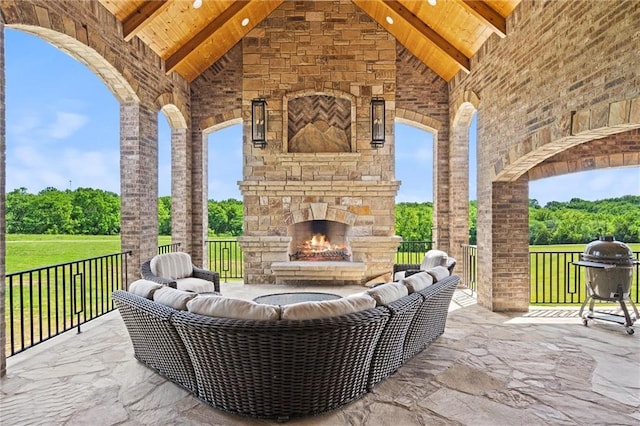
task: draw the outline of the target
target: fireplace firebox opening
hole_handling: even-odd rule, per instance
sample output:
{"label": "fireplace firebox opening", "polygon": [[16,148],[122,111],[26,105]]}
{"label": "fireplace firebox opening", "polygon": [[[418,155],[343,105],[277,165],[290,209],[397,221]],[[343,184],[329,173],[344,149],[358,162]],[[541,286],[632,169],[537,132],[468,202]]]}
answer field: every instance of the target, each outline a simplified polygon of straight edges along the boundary
{"label": "fireplace firebox opening", "polygon": [[339,222],[324,220],[312,220],[294,224],[289,227],[289,234],[292,238],[289,248],[289,257],[290,261],[351,261],[351,251],[347,239],[347,225]]}

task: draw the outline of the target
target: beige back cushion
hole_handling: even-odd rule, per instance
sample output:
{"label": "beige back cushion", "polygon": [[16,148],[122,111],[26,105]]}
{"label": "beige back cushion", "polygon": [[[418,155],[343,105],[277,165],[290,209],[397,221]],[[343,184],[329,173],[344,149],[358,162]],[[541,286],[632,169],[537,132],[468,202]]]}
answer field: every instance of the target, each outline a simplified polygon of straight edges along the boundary
{"label": "beige back cushion", "polygon": [[188,292],[179,290],[167,286],[163,286],[154,292],[153,296],[153,300],[158,303],[171,307],[178,310],[186,310],[189,301],[197,296],[197,293]]}
{"label": "beige back cushion", "polygon": [[420,272],[403,279],[400,283],[404,284],[407,288],[409,294],[421,291],[429,286],[434,283],[433,277],[429,273],[425,272]]}
{"label": "beige back cushion", "polygon": [[376,302],[370,295],[362,294],[338,299],[325,301],[295,303],[281,306],[281,319],[298,320],[328,318],[363,311],[376,307]]}
{"label": "beige back cushion", "polygon": [[385,305],[401,298],[408,295],[408,290],[406,286],[401,283],[387,283],[382,285],[381,285],[367,291],[367,295],[368,294],[375,300],[377,305]]}
{"label": "beige back cushion", "polygon": [[438,250],[433,249],[426,252],[425,256],[421,265],[420,270],[427,270],[434,267],[439,266],[445,266],[447,261],[448,256],[446,252]]}
{"label": "beige back cushion", "polygon": [[450,274],[448,269],[444,266],[439,266],[428,269],[426,272],[433,277],[434,282],[436,282],[440,280],[449,276]]}
{"label": "beige back cushion", "polygon": [[128,291],[139,296],[152,300],[154,295],[155,291],[163,287],[162,285],[154,282],[142,279],[130,283]]}
{"label": "beige back cushion", "polygon": [[280,307],[275,305],[261,304],[255,302],[240,299],[217,296],[200,296],[191,300],[187,304],[187,309],[193,313],[214,317],[253,320],[278,320],[280,317]]}
{"label": "beige back cushion", "polygon": [[179,279],[191,276],[193,271],[193,265],[189,254],[181,252],[173,252],[154,256],[150,263],[150,268],[153,274],[157,276],[173,279]]}

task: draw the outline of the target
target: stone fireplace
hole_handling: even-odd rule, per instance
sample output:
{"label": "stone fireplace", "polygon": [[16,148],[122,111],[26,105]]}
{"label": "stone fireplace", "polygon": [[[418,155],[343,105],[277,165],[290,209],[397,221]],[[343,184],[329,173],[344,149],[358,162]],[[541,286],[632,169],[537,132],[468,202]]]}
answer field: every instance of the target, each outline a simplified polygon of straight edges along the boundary
{"label": "stone fireplace", "polygon": [[311,220],[291,225],[288,228],[288,233],[291,237],[291,242],[289,246],[289,260],[294,261],[351,261],[351,252],[347,236],[348,230],[348,226],[342,223],[336,221],[320,220]]}
{"label": "stone fireplace", "polygon": [[[243,86],[243,181],[239,182],[244,204],[244,234],[239,240],[245,256],[245,283],[324,283],[334,285],[365,282],[374,277],[391,272],[400,238],[395,235],[395,198],[400,183],[395,180],[393,126],[395,114],[396,40],[351,2],[285,2],[243,39],[243,82],[252,82]],[[349,253],[347,257],[331,256],[322,260],[291,256],[313,236],[316,226],[321,226],[333,246],[344,246]],[[264,149],[251,144],[251,101],[257,97],[267,101],[267,142]],[[371,147],[370,103],[373,97],[386,99],[386,141],[383,147]],[[271,25],[270,20],[276,20],[281,25]]]}

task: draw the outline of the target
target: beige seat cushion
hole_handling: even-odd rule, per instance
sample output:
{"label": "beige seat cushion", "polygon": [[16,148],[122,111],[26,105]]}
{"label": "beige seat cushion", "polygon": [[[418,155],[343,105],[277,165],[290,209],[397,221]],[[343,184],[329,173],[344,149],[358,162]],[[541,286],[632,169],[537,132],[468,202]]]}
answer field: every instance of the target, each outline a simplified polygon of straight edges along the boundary
{"label": "beige seat cushion", "polygon": [[406,286],[409,294],[421,291],[431,285],[434,281],[432,276],[426,272],[420,272],[402,280],[401,283]]}
{"label": "beige seat cushion", "polygon": [[357,295],[334,300],[296,303],[281,306],[281,319],[294,320],[298,320],[328,318],[358,312],[370,309],[376,307],[376,302],[370,295]]}
{"label": "beige seat cushion", "polygon": [[162,285],[154,282],[143,279],[135,281],[129,285],[128,291],[139,296],[152,300],[154,295],[155,291],[163,287]]}
{"label": "beige seat cushion", "polygon": [[434,282],[436,282],[449,276],[450,274],[448,269],[444,266],[436,266],[436,267],[428,269],[426,272],[433,277]]}
{"label": "beige seat cushion", "polygon": [[150,262],[150,268],[153,274],[159,277],[169,278],[175,280],[191,276],[193,272],[193,265],[189,254],[181,252],[173,252],[154,256]]}
{"label": "beige seat cushion", "polygon": [[153,296],[153,300],[158,303],[171,307],[178,310],[186,310],[189,301],[197,296],[197,293],[188,292],[176,289],[167,286],[163,286],[154,292]]}
{"label": "beige seat cushion", "polygon": [[177,289],[187,291],[198,293],[209,292],[214,292],[215,288],[214,283],[210,281],[198,278],[189,277],[187,278],[177,279]]}
{"label": "beige seat cushion", "polygon": [[382,305],[386,305],[403,297],[408,295],[408,290],[406,286],[401,283],[387,283],[366,291],[376,302],[378,306]]}
{"label": "beige seat cushion", "polygon": [[278,320],[280,317],[280,307],[275,305],[261,304],[251,301],[220,296],[200,296],[190,300],[187,304],[187,309],[193,313],[214,317],[253,320]]}

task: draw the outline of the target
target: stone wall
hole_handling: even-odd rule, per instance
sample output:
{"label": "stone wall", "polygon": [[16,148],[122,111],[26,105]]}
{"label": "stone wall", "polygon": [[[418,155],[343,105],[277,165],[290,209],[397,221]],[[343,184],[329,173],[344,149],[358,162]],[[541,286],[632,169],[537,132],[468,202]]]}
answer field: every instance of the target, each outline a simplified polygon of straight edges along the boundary
{"label": "stone wall", "polygon": [[[278,253],[261,248],[257,241],[287,237],[287,229],[295,212],[306,210],[314,203],[327,204],[332,211],[343,211],[355,215],[350,232],[352,236],[388,237],[392,242],[383,254],[354,253],[354,257],[369,261],[368,275],[390,272],[397,243],[394,238],[394,208],[397,185],[395,181],[393,127],[395,105],[396,65],[396,41],[350,1],[336,2],[285,2],[243,39],[243,114],[245,129],[243,181],[241,187],[244,202],[245,228],[241,243],[245,252],[246,283],[269,283],[275,280],[269,269],[273,261],[287,261],[286,249]],[[319,94],[351,99],[353,124],[350,131],[355,134],[352,152],[330,153],[289,153],[286,148],[287,114],[286,107],[290,96]],[[268,105],[267,148],[255,148],[250,141],[250,105],[253,98],[266,98]],[[370,103],[372,97],[383,97],[386,101],[386,126],[387,142],[383,148],[371,148]]]}
{"label": "stone wall", "polygon": [[[522,1],[507,21],[508,36],[503,40],[493,35],[472,59],[470,75],[458,74],[450,83],[452,120],[465,99],[465,94],[471,91],[478,95],[478,192],[479,302],[494,310],[525,310],[528,304],[529,288],[528,260],[526,256],[528,232],[526,206],[528,202],[527,171],[546,159],[578,144],[640,126],[632,114],[640,85],[638,66],[640,8],[633,2]],[[512,182],[506,184],[513,193],[509,197],[504,187],[494,183],[498,179]],[[586,125],[575,126],[574,116],[587,118]],[[628,111],[621,120],[617,120],[618,110]],[[575,132],[582,134],[580,138],[573,136]]]}

